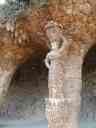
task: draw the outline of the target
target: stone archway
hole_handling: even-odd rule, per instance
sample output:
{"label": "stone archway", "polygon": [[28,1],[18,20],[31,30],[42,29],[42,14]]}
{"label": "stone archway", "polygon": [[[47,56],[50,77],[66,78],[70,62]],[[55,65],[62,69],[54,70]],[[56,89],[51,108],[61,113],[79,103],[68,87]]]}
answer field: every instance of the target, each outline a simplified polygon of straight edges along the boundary
{"label": "stone archway", "polygon": [[[96,119],[96,97],[95,93],[96,89],[95,90],[96,86],[96,81],[95,83],[96,75],[96,45],[93,45],[88,51],[84,58],[84,61],[82,67],[82,84],[83,82],[82,91],[82,100],[81,115],[81,121],[82,125],[81,123],[82,126],[84,123],[85,127],[85,128],[88,127],[87,124],[90,125],[90,128],[92,127],[92,122],[93,124],[94,125],[96,124],[94,123]],[[96,126],[94,126],[95,128]]]}
{"label": "stone archway", "polygon": [[[87,43],[82,41],[78,42],[71,41],[66,38],[62,33],[62,32],[57,24],[53,22],[49,22],[49,23],[46,28],[46,32],[51,44],[51,52],[49,52],[46,58],[46,64],[49,69],[49,79],[48,83],[49,91],[49,96],[47,108],[48,128],[73,128],[79,128],[80,126],[79,121],[80,123],[80,114],[81,100],[82,80],[82,66],[84,57],[88,50],[94,43],[92,40],[88,40],[88,42]],[[61,43],[61,46],[57,46],[60,45]]]}
{"label": "stone archway", "polygon": [[[37,121],[37,124],[41,119],[41,123],[42,121],[46,121],[45,108],[45,98],[48,98],[48,83],[47,85],[48,72],[47,68],[45,66],[43,58],[37,57],[38,58],[34,57],[28,60],[18,68],[16,72],[13,77],[13,79],[10,86],[8,90],[8,93],[5,99],[4,104],[3,103],[0,109],[0,117],[1,121],[3,118],[3,120],[7,119],[10,122],[12,119],[14,123],[15,119],[16,121],[17,119],[19,123],[20,118],[23,125],[23,120],[24,118],[25,122],[28,120],[31,122]],[[8,122],[5,122],[4,125],[6,124]]]}
{"label": "stone archway", "polygon": [[[80,94],[82,86],[81,74],[82,64],[83,56],[82,58],[82,53],[80,48],[78,49],[75,44],[71,41],[70,41],[65,37],[64,36],[61,31],[57,24],[53,22],[50,22],[47,26],[47,34],[51,43],[52,47],[52,51],[48,53],[47,57],[46,58],[46,64],[49,69],[49,81],[48,79],[49,95],[48,104],[46,109],[47,113],[48,123],[48,128],[72,128],[77,128],[80,126],[78,125],[79,119],[80,105],[81,99]],[[58,45],[58,44],[62,46],[61,47],[59,46]]]}

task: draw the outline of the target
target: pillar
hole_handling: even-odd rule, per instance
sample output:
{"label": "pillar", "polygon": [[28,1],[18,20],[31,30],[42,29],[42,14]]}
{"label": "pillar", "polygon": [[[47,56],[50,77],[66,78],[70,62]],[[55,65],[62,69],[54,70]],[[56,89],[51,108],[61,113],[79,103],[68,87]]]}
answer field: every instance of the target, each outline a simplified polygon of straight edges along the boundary
{"label": "pillar", "polygon": [[8,89],[10,85],[11,81],[16,70],[17,66],[15,62],[15,57],[11,54],[7,53],[3,55],[0,55],[0,106],[4,100],[4,98],[5,98],[8,91]]}
{"label": "pillar", "polygon": [[[53,48],[51,50],[48,54],[46,59],[48,60],[46,62],[49,69],[49,77],[48,81],[49,95],[49,99],[47,100],[46,111],[48,122],[48,128],[79,128],[79,119],[80,109],[81,97],[80,95],[82,87],[81,73],[82,69],[82,56],[81,56],[77,54],[71,54],[71,52],[68,56],[66,48],[71,44],[65,40],[63,40],[63,49],[61,48],[58,49],[55,44],[59,41],[61,40],[57,39],[62,37],[61,35],[62,33],[57,28],[56,24],[54,25],[53,26],[51,22],[51,25],[48,25],[47,28],[47,34],[50,41],[52,41],[51,43]],[[54,30],[52,30],[52,27],[53,27]],[[50,29],[51,27],[51,30],[48,30]],[[56,33],[60,32],[59,33],[59,34]],[[49,62],[49,67],[48,65]],[[56,35],[56,39],[55,37]],[[56,44],[58,45],[58,43]],[[53,46],[54,44],[54,48]],[[48,28],[49,26],[49,29]]]}

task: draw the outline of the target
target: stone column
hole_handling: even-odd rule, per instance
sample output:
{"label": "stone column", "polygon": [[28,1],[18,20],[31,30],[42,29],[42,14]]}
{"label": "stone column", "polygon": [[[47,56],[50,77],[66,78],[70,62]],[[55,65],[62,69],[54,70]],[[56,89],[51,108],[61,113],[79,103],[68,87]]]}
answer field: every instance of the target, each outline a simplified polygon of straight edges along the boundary
{"label": "stone column", "polygon": [[48,128],[78,128],[79,126],[79,117],[80,105],[81,99],[80,94],[82,86],[81,75],[81,60],[78,56],[74,56],[67,61],[69,62],[64,62],[63,57],[62,59],[58,59],[53,61],[51,61],[51,65],[49,71],[49,79],[48,83],[49,93],[49,98],[48,103],[46,108],[48,121]]}
{"label": "stone column", "polygon": [[17,65],[16,65],[15,61],[15,57],[11,54],[7,53],[6,54],[1,56],[0,54],[0,106],[4,100],[5,97],[11,82],[13,76],[16,70]]}
{"label": "stone column", "polygon": [[1,103],[3,99],[7,92],[9,87],[14,73],[14,69],[8,70],[10,71],[0,69],[0,101]]}
{"label": "stone column", "polygon": [[[67,46],[65,41],[63,42],[65,47],[65,49],[63,46],[63,52],[60,51],[62,50],[56,50],[56,52],[53,48],[52,50],[47,56],[47,60],[49,56],[50,62],[48,67],[49,69],[49,78],[48,82],[49,94],[49,99],[47,100],[46,111],[48,122],[48,128],[79,128],[79,116],[81,99],[80,94],[82,86],[81,76],[82,66],[82,57],[78,55],[72,55],[71,52],[69,56],[68,56],[65,51]],[[56,42],[56,37],[55,40]],[[54,32],[55,34],[55,31]]]}

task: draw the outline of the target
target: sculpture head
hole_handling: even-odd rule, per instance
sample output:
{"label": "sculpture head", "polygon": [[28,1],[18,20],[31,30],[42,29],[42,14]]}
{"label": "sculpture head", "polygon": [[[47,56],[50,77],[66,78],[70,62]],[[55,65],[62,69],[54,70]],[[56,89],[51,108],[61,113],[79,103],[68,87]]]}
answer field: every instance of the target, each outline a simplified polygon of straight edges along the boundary
{"label": "sculpture head", "polygon": [[45,26],[46,32],[46,34],[50,42],[51,47],[54,51],[54,49],[58,49],[62,41],[62,34],[63,36],[61,29],[62,26],[57,24],[56,22],[51,21]]}

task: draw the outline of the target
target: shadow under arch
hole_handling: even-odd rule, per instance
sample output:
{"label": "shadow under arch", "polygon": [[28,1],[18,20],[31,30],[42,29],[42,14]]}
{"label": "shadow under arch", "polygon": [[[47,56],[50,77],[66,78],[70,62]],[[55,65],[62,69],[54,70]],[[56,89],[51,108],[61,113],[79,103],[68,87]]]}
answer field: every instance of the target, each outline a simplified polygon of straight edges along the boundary
{"label": "shadow under arch", "polygon": [[95,124],[96,118],[96,79],[95,81],[96,77],[96,44],[94,44],[88,51],[84,58],[83,64],[82,67],[82,86],[83,84],[82,89],[81,95],[82,97],[81,112],[81,126],[82,124],[81,128],[83,128],[84,125],[84,128],[90,127],[91,128],[96,127],[96,122]]}
{"label": "shadow under arch", "polygon": [[96,68],[96,44],[95,44],[90,48],[89,49],[87,53],[84,58],[83,64],[82,73],[87,74],[89,71],[89,73],[95,70]]}
{"label": "shadow under arch", "polygon": [[[10,87],[8,92],[5,104],[3,105],[2,106],[0,110],[0,119],[6,120],[6,119],[10,121],[12,120],[13,122],[16,120],[28,120],[32,122],[39,120],[46,120],[45,109],[46,105],[45,100],[48,96],[48,81],[47,83],[48,75],[48,71],[46,67],[45,68],[44,58],[34,57],[32,58],[31,58],[26,62],[19,67],[16,72],[14,76]],[[22,123],[24,123],[23,121]],[[28,125],[28,122],[27,123]],[[29,123],[30,125],[30,122]]]}

